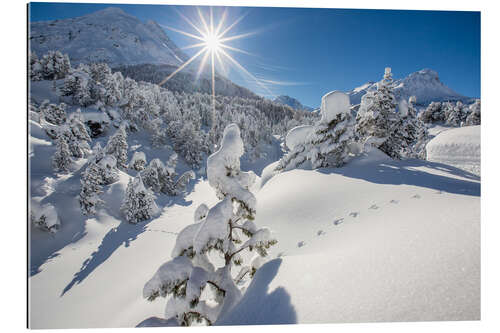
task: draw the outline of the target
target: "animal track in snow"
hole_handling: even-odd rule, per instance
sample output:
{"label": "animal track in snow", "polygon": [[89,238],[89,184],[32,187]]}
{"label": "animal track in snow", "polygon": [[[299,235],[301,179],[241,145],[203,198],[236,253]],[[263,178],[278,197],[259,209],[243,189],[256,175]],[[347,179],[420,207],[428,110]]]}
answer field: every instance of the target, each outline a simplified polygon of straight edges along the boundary
{"label": "animal track in snow", "polygon": [[352,212],[348,214],[350,215],[348,216],[351,216],[355,218],[359,215],[359,212]]}
{"label": "animal track in snow", "polygon": [[339,224],[343,223],[344,219],[345,218],[340,218],[335,220],[334,220],[333,224],[335,225],[339,225]]}
{"label": "animal track in snow", "polygon": [[379,207],[375,204],[373,204],[373,205],[368,208],[370,209],[378,209]]}
{"label": "animal track in snow", "polygon": [[304,246],[305,244],[305,242],[304,241],[300,241],[300,243],[299,241],[297,245],[299,248]]}
{"label": "animal track in snow", "polygon": [[317,236],[320,236],[325,234],[326,233],[322,230],[318,230],[317,232]]}
{"label": "animal track in snow", "polygon": [[389,202],[393,204],[397,204],[400,202],[398,200],[394,200],[394,199]]}
{"label": "animal track in snow", "polygon": [[410,198],[420,199],[422,197],[418,194],[415,194],[415,195]]}

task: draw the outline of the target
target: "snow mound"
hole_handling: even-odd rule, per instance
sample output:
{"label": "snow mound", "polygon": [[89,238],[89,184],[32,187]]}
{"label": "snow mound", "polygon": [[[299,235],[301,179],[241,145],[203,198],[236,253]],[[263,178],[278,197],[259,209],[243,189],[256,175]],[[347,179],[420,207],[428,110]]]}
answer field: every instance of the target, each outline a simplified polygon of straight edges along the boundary
{"label": "snow mound", "polygon": [[326,94],[322,97],[321,108],[321,123],[328,123],[332,120],[339,114],[344,113],[348,113],[350,109],[350,99],[348,95],[342,92],[338,91],[333,91]]}
{"label": "snow mound", "polygon": [[305,142],[308,135],[313,132],[314,128],[314,126],[310,125],[303,125],[292,128],[289,132],[288,132],[285,139],[285,143],[288,149],[293,150],[298,144],[303,143]]}
{"label": "snow mound", "polygon": [[480,153],[481,149],[480,126],[468,126],[464,127],[451,129],[441,132],[427,144],[426,148],[427,156],[427,160],[451,165],[460,168],[478,175],[480,175]]}

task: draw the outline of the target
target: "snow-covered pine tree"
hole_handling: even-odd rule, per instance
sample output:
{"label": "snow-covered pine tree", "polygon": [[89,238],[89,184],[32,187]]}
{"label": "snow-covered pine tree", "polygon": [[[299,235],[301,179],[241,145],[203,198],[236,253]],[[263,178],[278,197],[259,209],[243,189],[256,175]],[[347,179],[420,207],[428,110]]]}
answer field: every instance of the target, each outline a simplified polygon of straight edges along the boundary
{"label": "snow-covered pine tree", "polygon": [[476,99],[474,103],[469,107],[470,111],[470,113],[467,117],[465,123],[466,126],[480,125],[481,123],[481,103],[480,99]]}
{"label": "snow-covered pine tree", "polygon": [[99,196],[102,192],[101,184],[103,183],[101,169],[94,160],[89,162],[87,167],[82,174],[80,184],[81,182],[81,190],[79,196],[79,201],[81,210],[84,215],[96,215],[96,208],[103,204],[103,202]]}
{"label": "snow-covered pine tree", "polygon": [[168,192],[167,189],[171,188],[173,189],[174,184],[171,175],[167,171],[163,163],[160,159],[156,158],[151,160],[147,167],[140,172],[143,181],[146,187],[157,193],[165,191]]}
{"label": "snow-covered pine tree", "polygon": [[65,103],[61,103],[58,105],[49,102],[49,100],[44,100],[41,104],[38,109],[42,118],[46,121],[52,124],[57,125],[61,125],[65,123],[67,119],[66,108],[67,107]]}
{"label": "snow-covered pine tree", "polygon": [[[321,107],[321,120],[311,127],[310,133],[296,143],[293,147],[279,162],[277,168],[278,171],[294,169],[309,160],[313,168],[328,167],[339,167],[346,163],[350,152],[349,144],[354,141],[353,133],[354,121],[352,114],[351,116],[349,97],[343,93],[338,91],[334,91],[323,96]],[[289,136],[292,131],[287,135],[287,141]],[[292,130],[298,129],[298,126]],[[311,126],[304,126],[308,128]]]}
{"label": "snow-covered pine tree", "polygon": [[[172,254],[173,259],[162,265],[144,287],[142,296],[151,301],[157,298],[172,295],[167,304],[165,313],[166,319],[175,318],[180,325],[187,326],[197,323],[213,324],[220,315],[230,310],[241,299],[241,292],[235,281],[239,274],[233,276],[232,267],[241,265],[246,271],[241,254],[244,250],[255,251],[261,256],[266,256],[268,248],[277,242],[267,228],[257,228],[253,221],[256,211],[256,198],[248,189],[255,180],[255,174],[240,171],[240,158],[244,151],[239,129],[235,123],[225,128],[220,149],[209,157],[207,163],[207,174],[209,183],[215,190],[218,197],[221,201],[211,208],[201,205],[195,212],[195,223],[186,227],[179,233]],[[218,267],[209,259],[213,251],[224,259],[224,263]],[[205,292],[207,285],[213,293]],[[243,242],[243,237],[249,238]]]}
{"label": "snow-covered pine tree", "polygon": [[392,158],[400,158],[400,152],[405,143],[404,140],[404,133],[402,133],[402,122],[400,117],[396,110],[395,98],[393,92],[393,82],[391,68],[386,68],[383,79],[377,85],[377,90],[368,91],[362,98],[361,103],[356,119],[356,125],[355,129],[360,143],[378,148]]}
{"label": "snow-covered pine tree", "polygon": [[69,172],[73,164],[73,161],[71,157],[71,153],[68,144],[63,136],[59,136],[56,140],[56,150],[54,154],[52,159],[52,163],[54,171],[59,172],[65,173]]}
{"label": "snow-covered pine tree", "polygon": [[127,134],[124,126],[120,126],[116,131],[109,139],[105,149],[106,154],[113,155],[116,159],[117,163],[117,167],[121,169],[127,169],[127,163],[128,159],[127,155],[128,151]]}
{"label": "snow-covered pine tree", "polygon": [[188,184],[192,179],[195,179],[195,173],[191,170],[184,172],[177,180],[174,185],[174,193],[175,195],[179,195],[180,193],[185,191]]}
{"label": "snow-covered pine tree", "polygon": [[72,100],[74,104],[79,105],[86,107],[94,103],[95,101],[92,97],[91,93],[92,89],[92,84],[91,79],[88,73],[81,69],[83,65],[78,68],[72,71],[67,75],[64,81],[63,87],[61,89],[63,96],[72,96]]}
{"label": "snow-covered pine tree", "polygon": [[350,105],[349,98],[346,94],[334,91],[322,97],[322,117],[319,123],[316,124],[314,132],[310,135],[309,140],[310,145],[312,145],[311,150],[307,152],[313,168],[328,167],[339,167],[346,163],[349,153],[349,149],[348,145],[353,141],[353,134],[354,120],[349,110]]}
{"label": "snow-covered pine tree", "polygon": [[422,158],[422,151],[425,150],[425,145],[428,140],[428,133],[425,124],[418,118],[415,106],[416,100],[416,96],[411,96],[406,104],[404,100],[400,102],[399,111],[401,115],[402,124],[402,128],[401,132],[404,136],[405,145],[403,145],[400,154],[401,157],[410,158]]}
{"label": "snow-covered pine tree", "polygon": [[419,118],[425,123],[432,123],[443,122],[446,120],[445,115],[445,106],[443,103],[439,102],[431,102],[424,111],[420,113]]}
{"label": "snow-covered pine tree", "polygon": [[42,75],[43,79],[48,80],[56,80],[65,78],[68,73],[70,72],[71,66],[69,58],[67,54],[63,55],[60,51],[50,51],[40,59],[40,63],[42,68]]}
{"label": "snow-covered pine tree", "polygon": [[33,81],[38,81],[42,80],[42,66],[38,57],[36,53],[31,51],[30,50],[29,57],[30,63],[29,72],[30,76],[29,79]]}
{"label": "snow-covered pine tree", "polygon": [[101,185],[109,185],[118,181],[119,177],[118,170],[116,166],[116,158],[111,155],[104,155],[98,162],[97,164],[99,168],[101,180],[102,180]]}
{"label": "snow-covered pine tree", "polygon": [[457,101],[449,113],[446,119],[446,124],[450,126],[456,127],[460,127],[465,121],[467,116],[464,107],[463,103],[461,101]]}
{"label": "snow-covered pine tree", "polygon": [[82,158],[88,155],[91,151],[89,143],[91,140],[87,127],[83,122],[83,117],[82,117],[80,109],[77,109],[77,111],[69,115],[67,123],[63,126],[61,126],[60,131],[65,136],[73,156],[77,158]]}
{"label": "snow-covered pine tree", "polygon": [[136,151],[133,155],[129,164],[129,167],[137,171],[141,171],[144,170],[146,163],[147,163],[145,154],[143,152]]}
{"label": "snow-covered pine tree", "polygon": [[91,138],[88,130],[86,125],[84,123],[80,107],[75,112],[70,114],[69,117],[69,126],[72,133],[74,137],[78,140],[87,142],[87,143],[91,141]]}
{"label": "snow-covered pine tree", "polygon": [[125,196],[120,209],[127,221],[134,224],[151,218],[159,212],[159,208],[154,201],[155,197],[152,192],[147,189],[144,185],[140,174],[134,178],[130,178],[126,189]]}

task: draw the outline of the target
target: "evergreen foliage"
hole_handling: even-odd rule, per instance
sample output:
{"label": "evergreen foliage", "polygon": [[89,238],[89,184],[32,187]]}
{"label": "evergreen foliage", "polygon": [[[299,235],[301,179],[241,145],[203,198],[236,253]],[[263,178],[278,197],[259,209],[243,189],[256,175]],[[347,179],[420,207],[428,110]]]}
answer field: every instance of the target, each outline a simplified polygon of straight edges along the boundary
{"label": "evergreen foliage", "polygon": [[373,146],[381,150],[392,158],[401,158],[400,152],[404,149],[405,143],[401,117],[396,111],[396,104],[393,92],[393,82],[391,68],[386,68],[383,79],[377,85],[377,89],[369,91],[363,96],[356,120],[355,130],[359,141],[364,144]]}
{"label": "evergreen foliage", "polygon": [[[254,223],[256,199],[248,189],[255,180],[255,174],[241,171],[239,159],[243,153],[243,144],[238,126],[232,123],[225,130],[220,149],[208,158],[207,165],[209,183],[216,191],[217,195],[221,201],[210,209],[205,205],[199,206],[195,213],[194,224],[188,226],[179,233],[172,255],[173,259],[161,266],[153,277],[146,283],[142,296],[151,301],[159,297],[173,296],[168,301],[165,313],[167,319],[175,318],[180,325],[189,326],[196,323],[213,324],[220,315],[236,304],[241,297],[241,292],[236,282],[241,282],[243,273],[252,270],[243,263],[242,251],[255,251],[261,256],[266,256],[268,248],[276,243],[267,228],[258,228]],[[212,253],[218,253],[224,260],[223,266],[217,267],[210,259]],[[240,273],[233,276],[232,271],[233,266],[241,266]]]}
{"label": "evergreen foliage", "polygon": [[68,144],[63,136],[59,136],[56,141],[56,150],[53,156],[52,163],[54,171],[58,172],[67,173],[69,172],[73,164],[73,159],[72,161],[71,154]]}
{"label": "evergreen foliage", "polygon": [[134,178],[130,178],[126,190],[124,199],[122,203],[121,210],[126,220],[130,223],[137,223],[151,218],[159,212],[159,210],[154,200],[155,196],[150,191],[146,189],[141,178],[140,174]]}
{"label": "evergreen foliage", "polygon": [[88,165],[82,174],[81,179],[81,190],[79,196],[79,201],[81,210],[84,215],[96,215],[96,209],[104,203],[99,196],[102,192],[102,187],[101,185],[103,182],[101,170],[95,161],[90,161]]}

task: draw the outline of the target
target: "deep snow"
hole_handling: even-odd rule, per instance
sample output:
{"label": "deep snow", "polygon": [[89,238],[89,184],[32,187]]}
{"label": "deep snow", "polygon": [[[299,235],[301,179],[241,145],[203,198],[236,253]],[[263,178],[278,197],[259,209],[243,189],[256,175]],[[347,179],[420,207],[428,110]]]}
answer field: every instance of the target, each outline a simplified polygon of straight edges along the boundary
{"label": "deep snow", "polygon": [[[270,226],[279,242],[271,250],[270,261],[259,270],[242,301],[232,312],[221,318],[218,324],[326,323],[337,322],[435,320],[470,320],[479,318],[479,206],[480,182],[477,176],[447,165],[415,160],[403,162],[392,161],[374,151],[371,155],[359,158],[340,169],[295,170],[275,175],[257,192],[257,226]],[[78,210],[76,179],[54,178],[52,195],[57,195],[64,208],[59,212],[63,227],[55,236],[34,230],[32,246],[50,248],[44,250],[46,257],[34,259],[39,261],[38,270],[30,278],[30,326],[34,328],[103,327],[132,327],[150,318],[146,323],[159,324],[150,317],[163,317],[165,301],[148,302],[141,296],[144,285],[161,264],[169,260],[177,233],[192,221],[196,207],[205,202],[211,208],[217,201],[215,193],[206,180],[200,179],[190,185],[185,199],[161,196],[157,201],[163,210],[158,218],[134,226],[120,220],[118,209],[128,178],[123,172],[119,181],[108,188],[104,197],[108,206],[101,210],[96,218],[84,219]]]}
{"label": "deep snow", "polygon": [[222,320],[219,324],[267,324],[441,320],[478,320],[480,315],[480,185],[478,177],[458,169],[441,164],[414,160],[402,162],[364,157],[340,169],[295,170],[276,175],[264,185],[257,196],[258,202],[256,224],[272,227],[279,242],[271,251],[271,257],[280,257],[269,262],[258,271],[243,300],[233,312]]}

